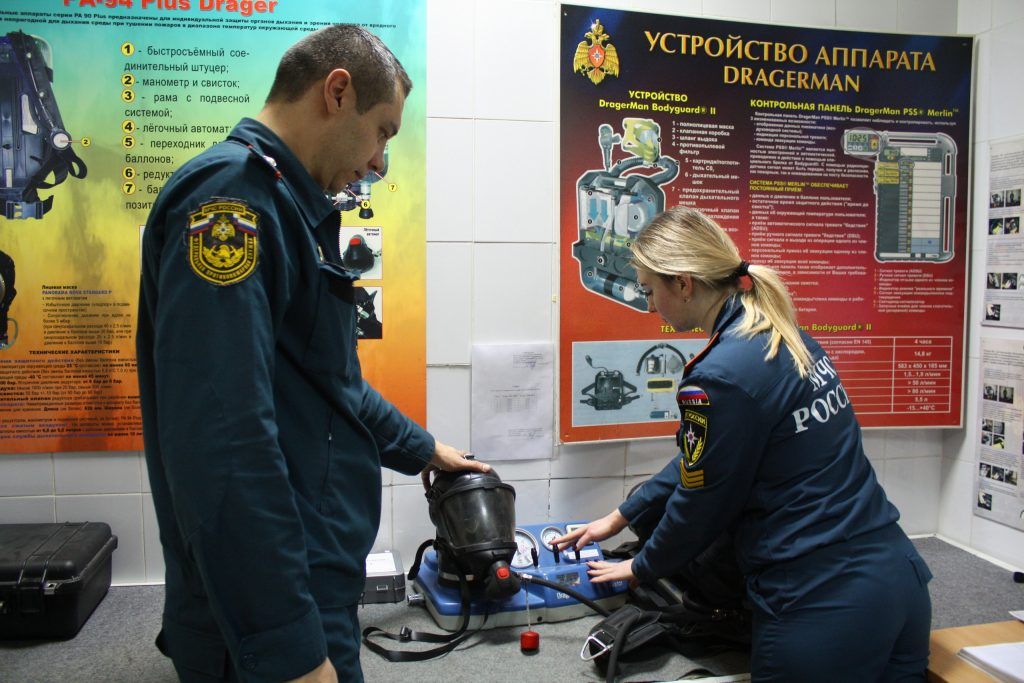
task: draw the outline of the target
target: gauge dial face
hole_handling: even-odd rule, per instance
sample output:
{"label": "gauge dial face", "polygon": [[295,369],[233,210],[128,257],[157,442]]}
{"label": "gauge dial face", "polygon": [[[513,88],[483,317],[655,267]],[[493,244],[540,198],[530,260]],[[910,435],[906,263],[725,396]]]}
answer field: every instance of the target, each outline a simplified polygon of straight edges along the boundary
{"label": "gauge dial face", "polygon": [[563,533],[561,529],[555,526],[548,526],[543,529],[541,533],[541,540],[544,545],[549,551],[553,549],[552,544],[552,540],[563,535]]}
{"label": "gauge dial face", "polygon": [[517,549],[512,561],[512,566],[516,568],[523,568],[533,566],[533,560],[532,551],[539,551],[537,540],[528,532],[522,529],[515,529],[515,541],[517,545]]}

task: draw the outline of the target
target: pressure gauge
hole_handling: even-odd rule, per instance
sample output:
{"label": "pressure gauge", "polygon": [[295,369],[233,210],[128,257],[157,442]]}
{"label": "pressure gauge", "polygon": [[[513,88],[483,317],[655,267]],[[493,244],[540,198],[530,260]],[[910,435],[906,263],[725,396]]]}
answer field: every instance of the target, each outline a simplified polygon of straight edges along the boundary
{"label": "pressure gauge", "polygon": [[554,539],[564,535],[561,529],[555,526],[548,526],[543,529],[541,533],[541,541],[548,550],[553,550],[552,542]]}
{"label": "pressure gauge", "polygon": [[528,532],[522,529],[517,528],[515,531],[515,540],[517,547],[516,552],[511,563],[513,567],[520,569],[533,566],[533,552],[538,551],[538,544],[536,539]]}

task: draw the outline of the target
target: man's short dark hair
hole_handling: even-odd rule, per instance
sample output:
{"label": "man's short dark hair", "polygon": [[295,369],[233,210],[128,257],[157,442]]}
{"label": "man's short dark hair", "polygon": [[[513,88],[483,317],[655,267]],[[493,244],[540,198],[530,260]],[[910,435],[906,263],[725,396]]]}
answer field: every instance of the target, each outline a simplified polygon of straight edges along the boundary
{"label": "man's short dark hair", "polygon": [[380,103],[393,101],[396,85],[400,85],[406,97],[412,89],[412,83],[401,63],[379,37],[361,27],[350,24],[336,24],[321,29],[306,36],[286,51],[278,66],[274,81],[267,99],[268,103],[297,101],[311,87],[324,78],[334,69],[343,68],[350,72],[357,97],[357,112],[363,113]]}

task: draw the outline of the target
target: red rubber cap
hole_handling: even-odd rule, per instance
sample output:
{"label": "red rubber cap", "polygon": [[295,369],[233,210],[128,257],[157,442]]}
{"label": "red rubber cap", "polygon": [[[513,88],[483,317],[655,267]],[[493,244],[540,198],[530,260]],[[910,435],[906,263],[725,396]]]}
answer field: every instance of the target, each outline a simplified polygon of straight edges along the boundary
{"label": "red rubber cap", "polygon": [[526,651],[535,651],[539,649],[540,634],[537,631],[529,630],[522,633],[520,637],[520,642],[521,650]]}
{"label": "red rubber cap", "polygon": [[499,579],[504,580],[510,578],[510,570],[506,567],[499,567],[496,571],[496,575]]}
{"label": "red rubber cap", "polygon": [[350,240],[349,245],[351,246],[355,246],[359,245],[360,241],[358,237],[352,237]]}

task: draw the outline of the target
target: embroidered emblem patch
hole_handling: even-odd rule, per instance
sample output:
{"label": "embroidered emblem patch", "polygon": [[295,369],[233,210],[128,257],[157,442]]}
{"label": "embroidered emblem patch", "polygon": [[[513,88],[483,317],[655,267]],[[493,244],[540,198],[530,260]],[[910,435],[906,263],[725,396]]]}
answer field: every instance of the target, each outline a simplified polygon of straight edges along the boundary
{"label": "embroidered emblem patch", "polygon": [[189,267],[202,279],[214,284],[224,286],[236,284],[243,281],[255,270],[258,259],[258,215],[240,200],[216,199],[200,206],[196,211],[189,214],[189,222],[186,238]]}
{"label": "embroidered emblem patch", "polygon": [[690,467],[696,464],[703,454],[706,443],[708,423],[707,416],[693,410],[685,410],[683,415],[681,440],[685,466]]}
{"label": "embroidered emblem patch", "polygon": [[711,405],[710,400],[705,391],[698,386],[694,385],[688,385],[680,388],[676,397],[677,403],[680,407],[685,406],[707,406]]}

